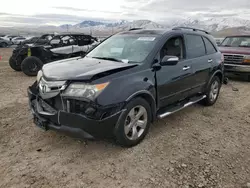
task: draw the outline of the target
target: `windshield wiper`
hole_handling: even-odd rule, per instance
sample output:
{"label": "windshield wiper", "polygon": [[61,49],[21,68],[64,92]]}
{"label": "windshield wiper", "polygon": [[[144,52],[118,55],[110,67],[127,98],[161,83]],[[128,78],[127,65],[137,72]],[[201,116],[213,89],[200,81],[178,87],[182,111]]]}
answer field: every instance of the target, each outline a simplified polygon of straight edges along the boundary
{"label": "windshield wiper", "polygon": [[93,58],[107,60],[119,62],[124,62],[122,60],[110,57],[91,57]]}

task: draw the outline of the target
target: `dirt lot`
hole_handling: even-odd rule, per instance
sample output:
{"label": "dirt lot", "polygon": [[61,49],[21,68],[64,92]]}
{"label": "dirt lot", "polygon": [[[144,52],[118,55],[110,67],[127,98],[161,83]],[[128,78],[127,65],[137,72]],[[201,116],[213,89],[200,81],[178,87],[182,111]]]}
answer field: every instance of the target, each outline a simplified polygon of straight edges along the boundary
{"label": "dirt lot", "polygon": [[197,104],[162,120],[155,122],[151,127],[150,133],[141,144],[133,148],[125,149],[104,141],[82,141],[51,131],[45,132],[34,126],[28,109],[26,89],[35,79],[14,71],[9,67],[7,62],[11,49],[0,49],[0,54],[4,58],[0,62],[0,78],[1,82],[0,93],[0,187],[4,188],[13,187],[19,188],[28,187],[46,187],[50,188],[55,187],[106,187],[110,188],[121,187],[147,187],[192,188],[196,187],[239,188],[250,182],[250,83],[237,81],[230,82],[239,91],[233,91],[230,85],[224,86],[217,104],[212,107],[203,107]]}

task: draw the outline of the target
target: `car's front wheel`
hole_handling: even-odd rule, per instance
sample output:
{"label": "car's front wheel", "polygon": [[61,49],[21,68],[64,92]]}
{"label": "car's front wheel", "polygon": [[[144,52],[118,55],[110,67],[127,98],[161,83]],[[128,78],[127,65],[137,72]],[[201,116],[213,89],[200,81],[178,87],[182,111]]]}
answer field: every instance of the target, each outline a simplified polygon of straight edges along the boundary
{"label": "car's front wheel", "polygon": [[30,57],[26,57],[21,64],[21,68],[24,73],[25,74],[29,76],[36,76],[39,70],[41,70],[42,66],[43,66],[43,62],[38,58],[33,56],[28,56]]}
{"label": "car's front wheel", "polygon": [[136,145],[142,141],[148,132],[152,117],[151,114],[151,109],[149,103],[142,98],[136,98],[132,100],[125,106],[126,111],[122,113],[121,117],[119,119],[115,128],[115,136],[118,143],[123,146],[127,147],[131,147]]}
{"label": "car's front wheel", "polygon": [[219,94],[221,86],[221,81],[219,77],[218,76],[214,76],[208,86],[208,88],[205,94],[206,94],[207,97],[203,100],[204,105],[209,106],[211,106],[217,101]]}
{"label": "car's front wheel", "polygon": [[1,47],[5,48],[9,45],[8,44],[4,42],[0,44]]}

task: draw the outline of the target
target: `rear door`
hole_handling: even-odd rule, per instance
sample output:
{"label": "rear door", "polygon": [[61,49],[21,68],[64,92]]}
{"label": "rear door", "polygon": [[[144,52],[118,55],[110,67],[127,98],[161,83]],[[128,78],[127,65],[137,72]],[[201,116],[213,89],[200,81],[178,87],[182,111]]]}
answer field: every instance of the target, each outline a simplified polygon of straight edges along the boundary
{"label": "rear door", "polygon": [[204,86],[209,75],[212,60],[208,57],[206,50],[205,44],[202,36],[197,34],[186,34],[185,37],[187,56],[187,60],[191,66],[193,72],[191,80],[192,84],[192,88],[190,90],[190,95],[192,95],[202,91],[203,87]]}

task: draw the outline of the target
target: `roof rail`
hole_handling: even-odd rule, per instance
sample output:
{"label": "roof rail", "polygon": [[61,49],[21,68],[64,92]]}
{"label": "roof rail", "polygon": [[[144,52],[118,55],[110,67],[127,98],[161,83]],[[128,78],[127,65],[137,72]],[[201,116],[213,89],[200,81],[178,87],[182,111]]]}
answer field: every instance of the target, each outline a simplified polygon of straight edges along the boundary
{"label": "roof rail", "polygon": [[207,34],[211,34],[210,33],[204,30],[199,29],[190,27],[175,27],[171,30],[177,30],[186,29],[195,31],[199,31],[203,32]]}
{"label": "roof rail", "polygon": [[144,29],[142,28],[133,28],[129,29],[129,31],[137,30]]}

